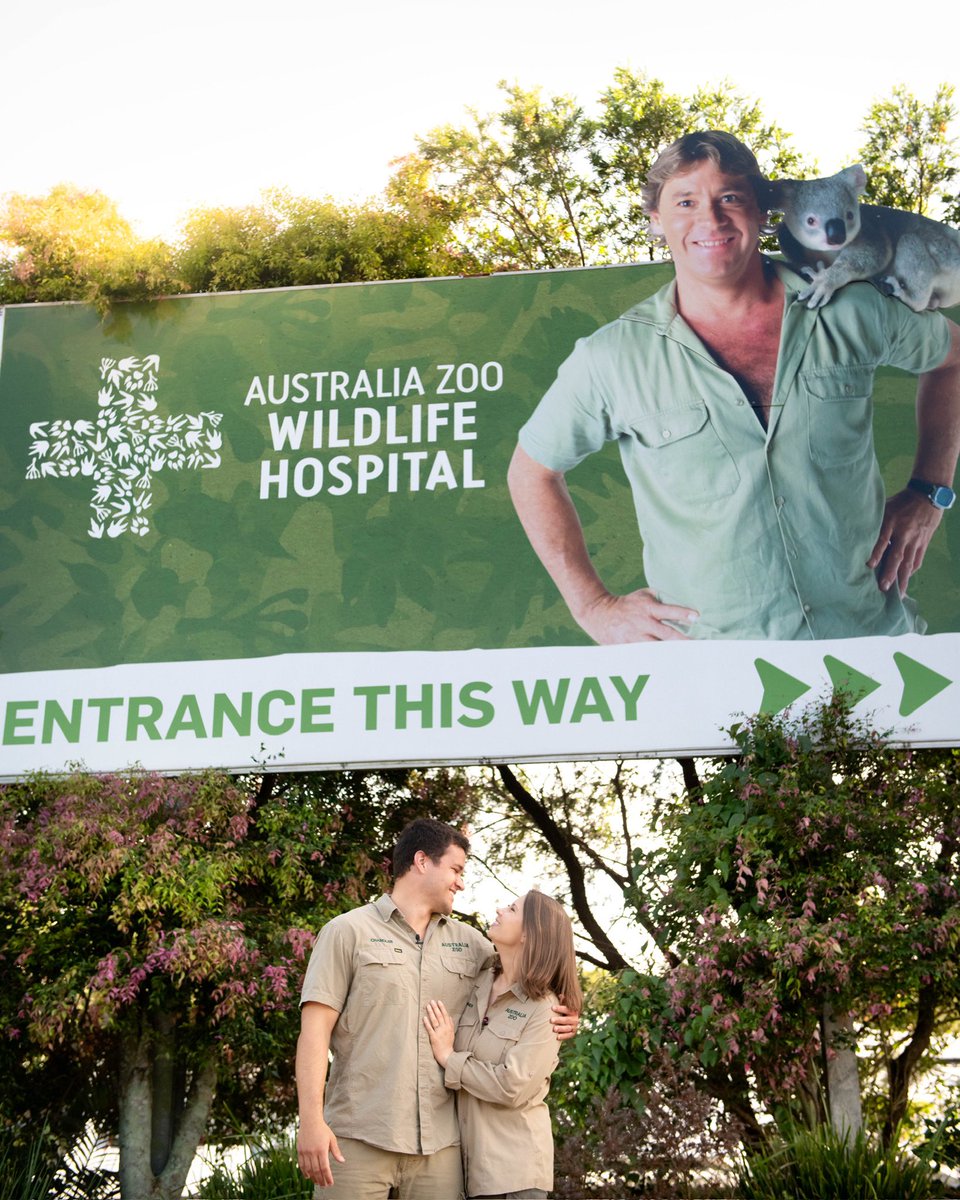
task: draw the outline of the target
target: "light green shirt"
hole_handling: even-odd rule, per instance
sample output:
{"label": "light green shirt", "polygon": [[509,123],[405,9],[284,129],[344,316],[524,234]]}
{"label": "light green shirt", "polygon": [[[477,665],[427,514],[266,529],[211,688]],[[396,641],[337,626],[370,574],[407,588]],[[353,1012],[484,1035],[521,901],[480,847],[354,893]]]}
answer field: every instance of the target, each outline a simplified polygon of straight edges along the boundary
{"label": "light green shirt", "polygon": [[883,594],[866,564],[881,526],[885,496],[872,438],[874,368],[888,364],[918,374],[940,365],[949,350],[949,327],[941,314],[917,314],[863,282],[844,286],[824,308],[811,310],[794,300],[804,281],[782,262],[771,263],[785,285],[786,298],[770,419],[764,430],[735,378],[718,364],[676,310],[674,282],[578,343],[520,435],[520,444],[531,457],[550,470],[568,471],[609,440],[616,439],[634,498],[642,540],[645,580],[663,602],[696,608],[701,619],[683,630],[696,637],[794,640],[922,632],[925,627],[911,600],[902,601],[896,587]]}

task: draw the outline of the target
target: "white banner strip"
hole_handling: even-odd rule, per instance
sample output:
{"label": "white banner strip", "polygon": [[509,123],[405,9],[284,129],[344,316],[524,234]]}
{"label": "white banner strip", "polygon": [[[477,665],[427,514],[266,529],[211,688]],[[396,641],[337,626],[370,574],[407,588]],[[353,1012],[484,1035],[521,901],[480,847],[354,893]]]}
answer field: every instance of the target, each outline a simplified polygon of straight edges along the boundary
{"label": "white banner strip", "polygon": [[96,773],[138,766],[171,774],[216,766],[233,771],[577,759],[724,753],[732,748],[726,729],[743,715],[804,705],[829,694],[839,682],[862,697],[856,709],[894,739],[935,746],[955,741],[960,633],[927,637],[863,638],[821,643],[747,642],[648,643],[613,647],[559,647],[455,652],[300,654],[255,659],[126,665],[97,669],[0,675],[0,779],[9,780],[36,770],[58,771],[75,762]]}

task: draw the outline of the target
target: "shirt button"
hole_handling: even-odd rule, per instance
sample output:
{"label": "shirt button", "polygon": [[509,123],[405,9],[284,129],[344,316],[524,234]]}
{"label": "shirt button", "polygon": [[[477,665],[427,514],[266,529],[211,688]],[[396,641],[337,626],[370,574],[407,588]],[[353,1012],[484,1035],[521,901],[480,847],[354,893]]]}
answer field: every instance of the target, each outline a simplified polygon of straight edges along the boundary
{"label": "shirt button", "polygon": [[667,429],[662,429],[662,438],[669,439],[672,435],[671,430]]}
{"label": "shirt button", "polygon": [[811,611],[811,607],[808,603],[803,605],[803,610],[805,613],[809,613]]}
{"label": "shirt button", "polygon": [[782,496],[776,496],[776,504],[778,508],[782,508],[785,503],[785,498]]}

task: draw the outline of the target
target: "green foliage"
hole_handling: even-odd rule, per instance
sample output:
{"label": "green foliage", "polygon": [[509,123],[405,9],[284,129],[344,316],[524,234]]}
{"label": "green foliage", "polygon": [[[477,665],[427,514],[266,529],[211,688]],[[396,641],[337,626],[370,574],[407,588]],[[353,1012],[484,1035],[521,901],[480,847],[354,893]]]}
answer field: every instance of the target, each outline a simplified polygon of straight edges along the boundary
{"label": "green foliage", "polygon": [[771,1149],[745,1158],[740,1176],[740,1195],[746,1200],[927,1200],[938,1193],[934,1172],[927,1158],[902,1155],[895,1146],[885,1148],[862,1132],[853,1137],[839,1134],[827,1125],[815,1131],[794,1130]]}
{"label": "green foliage", "polygon": [[923,1123],[924,1136],[920,1148],[925,1157],[929,1157],[933,1163],[957,1171],[960,1167],[960,1103],[954,1101],[948,1105],[945,1111],[937,1116],[925,1116]]}
{"label": "green foliage", "polygon": [[144,299],[177,289],[171,274],[169,248],[160,241],[139,239],[110,199],[98,192],[85,193],[61,183],[43,197],[8,196],[0,210],[0,303],[83,300],[103,307],[115,299]]}
{"label": "green foliage", "polygon": [[663,1041],[662,1011],[665,997],[662,980],[627,969],[621,973],[614,986],[603,988],[599,996],[589,994],[577,1036],[563,1051],[551,1085],[553,1094],[563,1099],[562,1109],[564,1125],[581,1130],[589,1125],[597,1104],[602,1103],[612,1090],[617,1090],[626,1104],[642,1105],[643,1091],[649,1082],[651,1060],[657,1056]]}
{"label": "green foliage", "polygon": [[118,1180],[115,1172],[92,1165],[102,1143],[95,1131],[87,1128],[66,1152],[57,1146],[47,1123],[39,1128],[14,1123],[0,1126],[0,1200],[99,1200],[119,1200]]}
{"label": "green foliage", "polygon": [[45,1128],[34,1134],[14,1125],[0,1126],[0,1200],[47,1200],[53,1184],[54,1169],[51,1163],[49,1135]]}
{"label": "green foliage", "polygon": [[643,1082],[625,1081],[622,1088],[611,1087],[605,1095],[593,1097],[579,1126],[571,1119],[564,1101],[554,1106],[556,1195],[559,1200],[583,1200],[587,1197],[621,1198],[627,1195],[664,1198],[669,1197],[719,1196],[718,1185],[737,1149],[740,1131],[737,1125],[704,1090],[689,1063],[665,1049],[651,1054]]}
{"label": "green foliage", "polygon": [[539,88],[527,90],[500,82],[506,101],[500,112],[483,116],[470,109],[471,125],[466,127],[444,126],[417,140],[421,156],[439,171],[443,192],[450,197],[460,218],[460,244],[470,248],[488,269],[551,267],[583,265],[588,261],[588,226],[596,198],[595,184],[583,175],[582,162],[586,129],[581,108],[569,96],[544,97]]}
{"label": "green foliage", "polygon": [[[909,210],[932,216],[940,215],[952,205],[957,208],[957,197],[948,195],[944,188],[958,175],[955,140],[948,132],[957,112],[953,103],[954,86],[941,82],[929,104],[919,100],[901,84],[893,88],[888,98],[872,103],[863,127],[868,139],[859,154],[868,176],[866,199],[873,203]],[[946,215],[957,219],[955,211]]]}
{"label": "green foliage", "polygon": [[475,265],[470,257],[449,251],[449,216],[445,201],[430,191],[428,175],[423,164],[412,158],[399,165],[382,201],[350,205],[295,196],[284,190],[268,191],[260,207],[197,210],[184,223],[183,238],[174,260],[184,290],[192,292],[225,291],[406,278],[467,272]]}
{"label": "green foliage", "polygon": [[[732,730],[742,754],[716,767],[695,803],[675,804],[665,823],[667,846],[657,871],[673,885],[646,910],[678,964],[665,975],[672,1027],[708,1072],[746,1071],[762,1099],[801,1105],[820,1092],[820,1018],[825,1008],[852,1017],[862,1037],[871,1033],[885,1049],[887,1069],[899,1085],[888,1094],[887,1130],[902,1120],[909,1077],[936,1028],[954,1017],[960,993],[956,951],[960,918],[957,883],[960,822],[955,803],[960,758],[955,751],[919,753],[892,750],[866,724],[853,718],[843,696],[796,717],[762,716]],[[895,1050],[893,1031],[912,1028],[915,1033]]]}
{"label": "green foliage", "polygon": [[231,1170],[219,1165],[197,1188],[198,1200],[311,1200],[314,1190],[313,1185],[299,1170],[295,1146],[288,1141],[252,1147],[248,1158],[238,1167]]}

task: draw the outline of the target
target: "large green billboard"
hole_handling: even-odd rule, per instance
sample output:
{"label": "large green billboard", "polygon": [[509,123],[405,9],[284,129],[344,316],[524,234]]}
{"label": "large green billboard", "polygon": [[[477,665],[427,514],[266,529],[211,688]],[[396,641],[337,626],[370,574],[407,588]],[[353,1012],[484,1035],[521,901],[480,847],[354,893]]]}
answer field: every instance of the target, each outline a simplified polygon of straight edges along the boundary
{"label": "large green billboard", "polygon": [[[143,765],[173,771],[214,763],[240,770],[265,760],[279,767],[577,757],[721,749],[733,717],[853,680],[890,728],[918,743],[957,740],[950,685],[960,669],[960,532],[948,513],[911,588],[928,633],[819,642],[697,641],[596,647],[572,618],[517,521],[505,480],[519,432],[575,343],[669,281],[670,267],[651,265],[184,297],[114,308],[105,318],[86,305],[16,306],[4,311],[0,365],[0,776],[82,760],[93,769]],[[645,586],[634,501],[613,443],[568,475],[591,556],[611,590]],[[873,390],[875,450],[891,491],[908,475],[916,440],[913,378],[881,368]]]}

